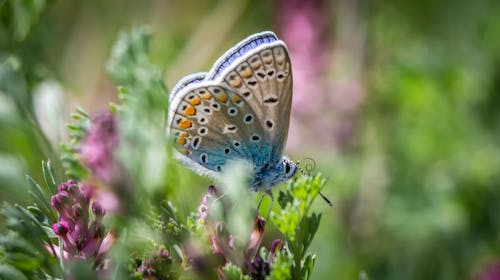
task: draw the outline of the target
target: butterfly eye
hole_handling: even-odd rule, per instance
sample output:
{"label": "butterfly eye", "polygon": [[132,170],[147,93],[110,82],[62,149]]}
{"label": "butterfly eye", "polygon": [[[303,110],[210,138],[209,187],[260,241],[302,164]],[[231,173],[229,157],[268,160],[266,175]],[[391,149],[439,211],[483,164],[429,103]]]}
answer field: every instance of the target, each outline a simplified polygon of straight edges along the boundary
{"label": "butterfly eye", "polygon": [[295,166],[291,164],[292,163],[284,159],[283,163],[284,165],[284,169],[286,177],[288,177],[292,176],[295,172]]}

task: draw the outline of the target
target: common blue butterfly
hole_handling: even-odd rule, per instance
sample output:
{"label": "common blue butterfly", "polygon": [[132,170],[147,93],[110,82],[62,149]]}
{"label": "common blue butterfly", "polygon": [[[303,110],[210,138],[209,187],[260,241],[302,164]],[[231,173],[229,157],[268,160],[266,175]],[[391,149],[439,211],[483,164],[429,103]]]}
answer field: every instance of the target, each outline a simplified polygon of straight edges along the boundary
{"label": "common blue butterfly", "polygon": [[263,191],[269,193],[272,186],[293,176],[299,166],[282,154],[287,138],[290,116],[292,96],[292,75],[290,58],[286,45],[271,31],[253,34],[239,43],[220,57],[208,73],[197,73],[186,76],[178,82],[171,92],[168,125],[168,132],[175,140],[179,159],[198,173],[216,178],[224,168],[225,163],[229,160],[238,159],[246,160],[252,164],[254,173],[250,183],[250,188],[256,191]]}

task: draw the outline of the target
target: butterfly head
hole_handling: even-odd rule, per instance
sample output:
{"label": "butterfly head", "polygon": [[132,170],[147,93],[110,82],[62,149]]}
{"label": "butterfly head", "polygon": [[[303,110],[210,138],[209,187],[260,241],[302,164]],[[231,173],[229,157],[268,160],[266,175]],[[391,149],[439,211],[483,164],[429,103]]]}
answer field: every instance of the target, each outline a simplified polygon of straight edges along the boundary
{"label": "butterfly head", "polygon": [[256,171],[256,173],[252,180],[251,184],[251,188],[256,191],[266,191],[270,189],[275,185],[292,177],[298,169],[298,165],[287,157],[283,156],[279,162],[272,166],[266,165],[262,168]]}

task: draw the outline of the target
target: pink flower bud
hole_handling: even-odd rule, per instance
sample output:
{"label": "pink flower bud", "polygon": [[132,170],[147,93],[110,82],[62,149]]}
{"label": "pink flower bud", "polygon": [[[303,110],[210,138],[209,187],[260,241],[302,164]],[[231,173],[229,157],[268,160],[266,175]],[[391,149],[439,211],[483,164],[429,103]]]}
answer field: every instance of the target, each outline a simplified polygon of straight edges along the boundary
{"label": "pink flower bud", "polygon": [[278,239],[275,239],[271,244],[270,248],[270,252],[274,254],[276,251],[277,250],[282,251],[284,247],[284,244],[282,240]]}
{"label": "pink flower bud", "polygon": [[251,259],[255,256],[262,241],[264,236],[264,231],[266,222],[265,221],[262,217],[257,217],[254,224],[254,228],[250,236],[249,244],[245,253],[247,259]]}
{"label": "pink flower bud", "polygon": [[101,218],[104,216],[105,212],[105,211],[100,204],[96,201],[95,200],[92,204],[92,211],[95,216],[100,219]]}
{"label": "pink flower bud", "polygon": [[52,225],[52,228],[55,233],[59,236],[62,236],[68,233],[69,230],[69,226],[67,221],[63,220],[60,221]]}
{"label": "pink flower bud", "polygon": [[87,204],[89,203],[92,196],[92,189],[88,186],[84,184],[80,186],[80,191],[83,197],[84,202]]}
{"label": "pink flower bud", "polygon": [[51,197],[51,203],[52,207],[54,207],[56,209],[61,209],[62,207],[62,202],[59,195],[57,194]]}
{"label": "pink flower bud", "polygon": [[72,208],[72,214],[74,219],[78,219],[84,216],[84,210],[80,204],[75,204]]}
{"label": "pink flower bud", "polygon": [[77,185],[77,182],[75,180],[71,179],[67,181],[62,183],[59,185],[58,186],[58,190],[59,192],[65,190],[63,191],[67,191],[69,187],[73,185]]}

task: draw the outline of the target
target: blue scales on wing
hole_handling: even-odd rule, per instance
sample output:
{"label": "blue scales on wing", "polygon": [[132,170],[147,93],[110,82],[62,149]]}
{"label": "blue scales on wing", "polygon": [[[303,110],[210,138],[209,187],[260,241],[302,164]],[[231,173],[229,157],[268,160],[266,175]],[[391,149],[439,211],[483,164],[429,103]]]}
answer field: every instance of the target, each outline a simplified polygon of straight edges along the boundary
{"label": "blue scales on wing", "polygon": [[[185,160],[186,163],[201,173],[212,175],[222,170],[227,161],[233,159],[244,159],[260,167],[270,160],[271,146],[265,136],[265,132],[255,113],[243,97],[231,90],[215,83],[209,84],[205,83],[195,84],[180,90],[171,102],[172,109],[169,118],[169,130],[175,139],[177,149],[183,157],[191,160]],[[193,167],[192,161],[196,163]]]}
{"label": "blue scales on wing", "polygon": [[[292,74],[290,58],[285,44],[276,38],[273,32],[263,32],[250,37],[242,43],[238,44],[237,48],[223,56],[220,62],[232,61],[230,67],[223,68],[224,63],[216,64],[211,72],[207,75],[207,79],[215,74],[221,76],[216,80],[221,80],[222,84],[242,96],[259,118],[258,119],[266,133],[266,137],[272,146],[270,166],[281,160],[282,155],[288,132],[292,98]],[[236,60],[232,60],[233,53],[241,54]],[[255,46],[251,43],[256,41],[263,42]]]}

